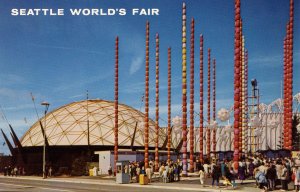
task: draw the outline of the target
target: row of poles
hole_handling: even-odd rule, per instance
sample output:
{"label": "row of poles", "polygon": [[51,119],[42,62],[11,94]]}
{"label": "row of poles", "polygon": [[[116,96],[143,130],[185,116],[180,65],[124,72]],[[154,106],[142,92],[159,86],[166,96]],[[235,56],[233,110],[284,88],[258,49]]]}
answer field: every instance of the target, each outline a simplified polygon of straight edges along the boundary
{"label": "row of poles", "polygon": [[[187,65],[186,30],[186,6],[183,2],[182,15],[182,137],[183,143],[182,147],[183,157],[183,170],[185,174],[187,170],[187,104]],[[190,135],[190,171],[194,171],[194,92],[194,42],[195,22],[193,18],[191,21],[190,54],[190,125],[189,129]],[[144,156],[145,168],[149,168],[149,46],[150,24],[147,20],[146,27],[146,50],[145,73],[145,107],[144,130],[145,152]],[[156,98],[155,107],[155,161],[155,170],[158,170],[159,160],[159,112],[159,35],[156,33],[155,42],[156,46],[155,59],[155,94]],[[115,137],[114,150],[114,160],[115,166],[118,159],[118,52],[119,39],[117,36],[115,43],[115,122],[114,133]],[[203,129],[204,125],[203,108],[203,67],[203,36],[201,33],[200,38],[200,136],[200,154],[199,158],[203,163]],[[168,116],[167,125],[168,123],[167,132],[167,161],[170,162],[171,158],[171,80],[171,49],[169,46],[168,51]],[[211,73],[211,49],[208,49],[208,102],[208,122],[210,122],[210,105],[211,101],[210,97],[211,87],[210,89]],[[216,121],[216,60],[213,58],[213,120]],[[211,144],[210,129],[207,134],[208,139],[207,140],[207,154],[211,154],[210,142]],[[213,153],[216,149],[216,131],[213,129]],[[114,170],[116,173],[116,165]]]}
{"label": "row of poles", "polygon": [[[235,49],[234,58],[234,156],[235,168],[239,167],[238,166],[238,162],[244,150],[244,152],[248,151],[248,133],[247,129],[248,124],[247,120],[248,108],[248,96],[244,94],[248,94],[247,88],[248,74],[248,53],[244,46],[244,38],[242,30],[241,7],[241,0],[235,0],[235,32],[234,51]],[[292,151],[292,119],[293,97],[292,93],[293,85],[293,37],[294,15],[294,4],[293,0],[290,0],[290,16],[289,21],[286,28],[286,35],[284,39],[284,129],[283,133],[284,141],[284,148]]]}
{"label": "row of poles", "polygon": [[[248,91],[247,87],[248,83],[248,52],[245,48],[245,39],[242,32],[241,5],[241,0],[235,0],[235,17],[234,54],[234,149],[234,156],[235,168],[237,168],[239,160],[243,152],[247,153],[248,149]],[[290,20],[287,26],[287,34],[284,43],[284,115],[284,147],[291,150],[292,100],[292,78],[293,56],[293,0],[290,0]],[[182,142],[182,153],[183,175],[187,175],[187,135],[188,131],[187,126],[187,53],[186,6],[183,2],[182,13]],[[189,160],[191,173],[194,169],[194,74],[194,32],[195,22],[193,18],[191,22],[190,49],[190,125],[189,129],[190,137],[190,156]],[[149,46],[150,24],[147,20],[146,27],[146,50],[145,73],[145,102],[144,133],[145,148],[144,157],[145,169],[149,167]],[[156,98],[155,121],[155,170],[158,170],[159,160],[159,149],[158,142],[159,134],[159,35],[156,33],[155,41],[156,45],[155,62],[155,94]],[[200,38],[200,115],[199,139],[200,147],[199,160],[203,163],[203,129],[204,125],[203,94],[203,68],[203,36],[201,33]],[[115,165],[118,159],[118,61],[118,50],[119,38],[117,37],[115,43],[115,122],[114,133],[115,137],[114,150],[114,161]],[[171,158],[171,49],[169,46],[168,51],[168,108],[167,147],[168,151],[167,155],[169,163]],[[208,68],[207,91],[207,123],[211,124],[211,105],[211,49],[208,49]],[[213,121],[216,122],[216,60],[213,58],[213,92]],[[207,129],[207,143],[206,154],[211,154],[211,134],[210,129]],[[216,152],[216,130],[212,128],[212,134],[213,152]],[[116,165],[114,170],[116,173]]]}

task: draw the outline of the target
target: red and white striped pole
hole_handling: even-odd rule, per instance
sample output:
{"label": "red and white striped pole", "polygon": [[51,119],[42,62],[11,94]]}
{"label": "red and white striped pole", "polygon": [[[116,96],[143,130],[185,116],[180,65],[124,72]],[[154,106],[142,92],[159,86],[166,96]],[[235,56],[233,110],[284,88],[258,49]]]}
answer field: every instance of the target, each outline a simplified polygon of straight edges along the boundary
{"label": "red and white striped pole", "polygon": [[156,112],[155,129],[155,133],[156,131],[155,138],[155,170],[158,171],[159,165],[159,155],[158,151],[159,133],[159,36],[160,35],[156,34],[156,82],[155,80],[156,88]]}
{"label": "red and white striped pole", "polygon": [[118,63],[119,45],[119,39],[117,35],[115,42],[115,92],[114,111],[115,115],[114,122],[115,120],[114,131],[114,167],[114,172],[116,175],[117,169],[117,168],[116,164],[118,160]]}
{"label": "red and white striped pole", "polygon": [[182,12],[182,131],[183,149],[182,147],[183,159],[182,161],[183,165],[183,169],[182,173],[184,177],[185,176],[187,175],[187,81],[186,83],[187,80],[186,75],[187,77],[186,60],[186,7],[185,3],[183,3]]}
{"label": "red and white striped pole", "polygon": [[239,138],[240,132],[239,128],[240,122],[240,93],[241,89],[240,80],[240,55],[241,43],[240,38],[241,38],[240,17],[240,0],[235,0],[235,37],[234,46],[235,50],[234,61],[234,168],[238,170],[238,164],[240,152],[239,154]]}
{"label": "red and white striped pole", "polygon": [[168,50],[168,139],[167,143],[168,151],[168,163],[170,163],[171,157],[171,47],[169,47]]}
{"label": "red and white striped pole", "polygon": [[207,117],[208,125],[209,125],[207,129],[207,143],[206,141],[207,148],[206,146],[207,151],[206,154],[208,159],[210,159],[211,145],[211,136],[210,125],[211,121],[210,116],[211,109],[210,108],[211,100],[210,96],[211,97],[211,65],[210,63],[211,59],[211,50],[209,47],[208,52],[208,72],[207,89]]}
{"label": "red and white striped pole", "polygon": [[244,143],[245,145],[245,152],[246,158],[248,155],[248,52],[249,51],[245,50],[245,64],[244,68],[245,66],[244,86],[245,106],[245,137]]}
{"label": "red and white striped pole", "polygon": [[190,47],[190,127],[189,131],[190,139],[190,172],[194,172],[194,18],[192,18],[191,25]]}
{"label": "red and white striped pole", "polygon": [[[213,59],[213,120],[215,123],[216,119],[216,59]],[[213,152],[215,156],[216,150],[216,127],[214,127],[213,132]]]}
{"label": "red and white striped pole", "polygon": [[200,162],[203,163],[203,131],[204,117],[203,112],[204,114],[203,107],[203,82],[204,84],[203,79],[204,79],[203,74],[203,55],[203,36],[201,33],[200,38],[200,123],[199,132],[200,152]]}
{"label": "red and white striped pole", "polygon": [[283,148],[287,149],[286,137],[287,139],[287,111],[288,113],[287,106],[287,78],[288,80],[287,71],[288,71],[287,68],[288,67],[287,60],[287,35],[284,39],[284,72],[283,76],[284,80],[284,94],[283,98],[284,108],[284,112],[283,131],[282,135],[284,139],[283,140]]}
{"label": "red and white striped pole", "polygon": [[149,21],[147,21],[146,28],[146,53],[145,72],[145,116],[144,120],[145,124],[144,133],[145,153],[144,157],[145,169],[148,168],[149,164],[149,158],[148,160],[149,154],[148,155],[149,141]]}
{"label": "red and white striped pole", "polygon": [[292,150],[292,128],[293,108],[293,36],[294,16],[294,1],[292,0],[290,0],[290,12],[289,31],[289,38],[288,45],[289,53],[288,58],[289,56],[288,65],[289,65],[288,68],[288,136],[287,149]]}

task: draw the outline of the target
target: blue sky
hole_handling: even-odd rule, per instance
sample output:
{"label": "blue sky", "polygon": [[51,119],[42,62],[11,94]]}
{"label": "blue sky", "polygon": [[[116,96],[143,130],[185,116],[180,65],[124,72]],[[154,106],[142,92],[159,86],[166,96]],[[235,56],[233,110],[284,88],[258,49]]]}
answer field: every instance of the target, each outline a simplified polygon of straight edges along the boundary
{"label": "blue sky", "polygon": [[[141,105],[141,97],[144,91],[145,29],[146,20],[150,20],[150,116],[154,119],[155,93],[155,40],[155,32],[160,34],[160,97],[161,125],[165,125],[167,107],[167,48],[172,46],[172,116],[181,115],[181,13],[182,1],[174,0],[153,1],[129,0],[94,1],[90,0],[34,1],[2,0],[0,6],[0,102],[8,119],[20,138],[32,124],[37,120],[29,92],[35,94],[37,109],[41,117],[44,110],[40,103],[46,99],[50,104],[50,110],[71,102],[85,99],[85,92],[89,89],[90,99],[99,98],[109,100],[114,100],[114,39],[118,35],[120,39],[120,70],[119,96],[120,102],[139,109]],[[282,79],[283,47],[283,39],[285,35],[285,27],[289,17],[289,1],[283,0],[252,0],[242,2],[242,14],[246,47],[249,53],[249,80],[255,77],[258,81],[261,93],[261,101],[268,103],[280,97],[280,83]],[[195,17],[195,79],[195,91],[196,111],[199,111],[199,36],[201,32],[204,36],[205,56],[205,67],[207,63],[207,49],[212,48],[212,57],[217,59],[217,109],[231,106],[233,102],[233,74],[234,0],[208,0],[188,0],[187,4],[188,28],[192,17]],[[295,0],[294,49],[294,93],[298,93],[300,89],[299,65],[300,49],[299,35],[300,23],[299,0]],[[127,16],[69,16],[69,8],[127,8]],[[10,16],[11,8],[40,8],[65,9],[65,15],[60,17],[52,16]],[[159,16],[132,16],[129,11],[133,8],[157,8],[161,11]],[[0,127],[8,134],[7,125],[1,118]],[[0,152],[7,152],[7,147],[0,145]],[[196,116],[196,125],[200,123]],[[5,140],[0,136],[1,143]],[[207,95],[205,86],[205,101]]]}

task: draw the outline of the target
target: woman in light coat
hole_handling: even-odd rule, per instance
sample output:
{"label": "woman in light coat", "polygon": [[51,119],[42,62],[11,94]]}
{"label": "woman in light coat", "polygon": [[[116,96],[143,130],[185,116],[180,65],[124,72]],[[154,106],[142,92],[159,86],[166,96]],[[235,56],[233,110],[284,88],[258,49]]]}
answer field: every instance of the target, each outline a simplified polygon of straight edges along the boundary
{"label": "woman in light coat", "polygon": [[205,179],[205,174],[204,169],[200,169],[199,173],[199,177],[201,185],[204,185]]}

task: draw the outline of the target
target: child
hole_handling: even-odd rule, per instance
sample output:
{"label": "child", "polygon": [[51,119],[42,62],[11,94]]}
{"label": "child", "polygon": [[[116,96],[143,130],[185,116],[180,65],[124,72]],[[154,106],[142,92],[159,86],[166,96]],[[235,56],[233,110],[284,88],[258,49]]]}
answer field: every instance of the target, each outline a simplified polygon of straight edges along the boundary
{"label": "child", "polygon": [[233,185],[227,177],[224,176],[222,177],[224,181],[223,180],[223,184],[225,185],[226,188],[229,184],[230,185],[233,187]]}
{"label": "child", "polygon": [[204,185],[205,177],[205,173],[203,169],[200,169],[199,174],[200,181],[201,185]]}

